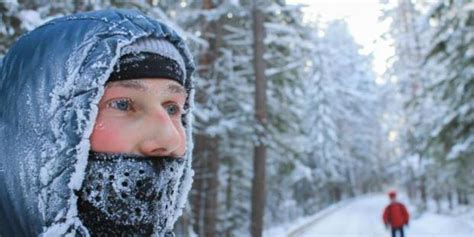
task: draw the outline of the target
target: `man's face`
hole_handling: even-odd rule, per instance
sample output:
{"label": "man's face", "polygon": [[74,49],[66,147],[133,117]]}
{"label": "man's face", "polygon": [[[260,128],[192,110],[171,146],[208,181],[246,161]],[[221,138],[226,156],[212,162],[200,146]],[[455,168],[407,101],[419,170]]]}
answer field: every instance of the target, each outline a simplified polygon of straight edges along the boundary
{"label": "man's face", "polygon": [[182,121],[183,109],[187,96],[185,89],[178,83],[172,80],[164,79],[137,79],[112,82],[108,83],[103,96],[98,104],[99,110],[92,135],[90,139],[92,150],[98,152],[127,153],[138,154],[146,156],[183,156],[186,150],[186,137]]}

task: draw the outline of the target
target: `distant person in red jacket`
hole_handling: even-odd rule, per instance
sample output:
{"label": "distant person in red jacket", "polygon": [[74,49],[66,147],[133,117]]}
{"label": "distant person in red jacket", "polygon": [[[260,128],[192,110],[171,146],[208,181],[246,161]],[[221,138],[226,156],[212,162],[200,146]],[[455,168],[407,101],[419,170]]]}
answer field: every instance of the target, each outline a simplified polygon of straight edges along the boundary
{"label": "distant person in red jacket", "polygon": [[406,206],[396,200],[396,192],[392,190],[389,194],[391,203],[386,207],[383,214],[383,220],[388,229],[390,225],[392,232],[392,237],[396,237],[396,233],[399,232],[401,237],[404,237],[404,232],[403,227],[409,223],[409,216]]}

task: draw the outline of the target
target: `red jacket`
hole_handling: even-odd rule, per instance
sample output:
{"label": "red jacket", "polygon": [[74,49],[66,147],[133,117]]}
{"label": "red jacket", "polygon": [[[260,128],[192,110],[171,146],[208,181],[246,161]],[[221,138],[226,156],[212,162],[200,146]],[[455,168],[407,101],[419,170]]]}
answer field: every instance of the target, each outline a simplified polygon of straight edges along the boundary
{"label": "red jacket", "polygon": [[407,210],[405,206],[402,204],[398,202],[393,202],[387,206],[384,211],[383,216],[383,220],[385,224],[389,224],[393,228],[399,228],[404,226],[402,225],[408,224],[409,219],[409,215]]}

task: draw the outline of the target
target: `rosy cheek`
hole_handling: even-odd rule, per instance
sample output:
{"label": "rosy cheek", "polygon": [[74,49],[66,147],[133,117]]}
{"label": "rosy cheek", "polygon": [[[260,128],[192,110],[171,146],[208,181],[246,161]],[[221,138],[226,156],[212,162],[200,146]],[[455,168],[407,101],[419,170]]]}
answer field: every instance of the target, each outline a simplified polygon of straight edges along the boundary
{"label": "rosy cheek", "polygon": [[130,141],[127,140],[127,136],[124,136],[123,132],[119,123],[109,120],[104,120],[99,118],[96,123],[92,134],[90,139],[91,145],[91,150],[99,152],[129,152],[128,148],[130,145]]}

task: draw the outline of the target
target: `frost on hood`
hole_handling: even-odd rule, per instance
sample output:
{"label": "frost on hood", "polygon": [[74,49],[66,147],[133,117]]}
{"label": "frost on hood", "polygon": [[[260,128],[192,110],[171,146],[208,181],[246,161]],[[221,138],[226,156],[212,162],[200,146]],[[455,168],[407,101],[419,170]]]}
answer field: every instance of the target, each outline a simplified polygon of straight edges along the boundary
{"label": "frost on hood", "polygon": [[[191,83],[191,77],[194,67],[189,53],[180,37],[168,27],[146,17],[135,11],[119,10],[107,10],[74,15],[56,19],[23,36],[7,53],[0,68],[0,155],[0,236],[53,236],[76,235],[87,236],[89,232],[78,217],[76,192],[80,190],[85,176],[90,147],[89,139],[97,113],[97,104],[104,92],[104,85],[119,57],[121,48],[143,37],[163,38],[174,44],[184,58],[187,74],[187,83]],[[186,116],[187,154],[181,166],[174,171],[179,177],[174,186],[174,193],[170,198],[175,199],[163,230],[172,230],[174,223],[181,214],[192,182],[191,157],[192,144],[191,135],[191,112]],[[191,110],[193,101],[193,91],[189,93],[188,101]],[[121,183],[118,181],[112,184],[118,191]]]}

